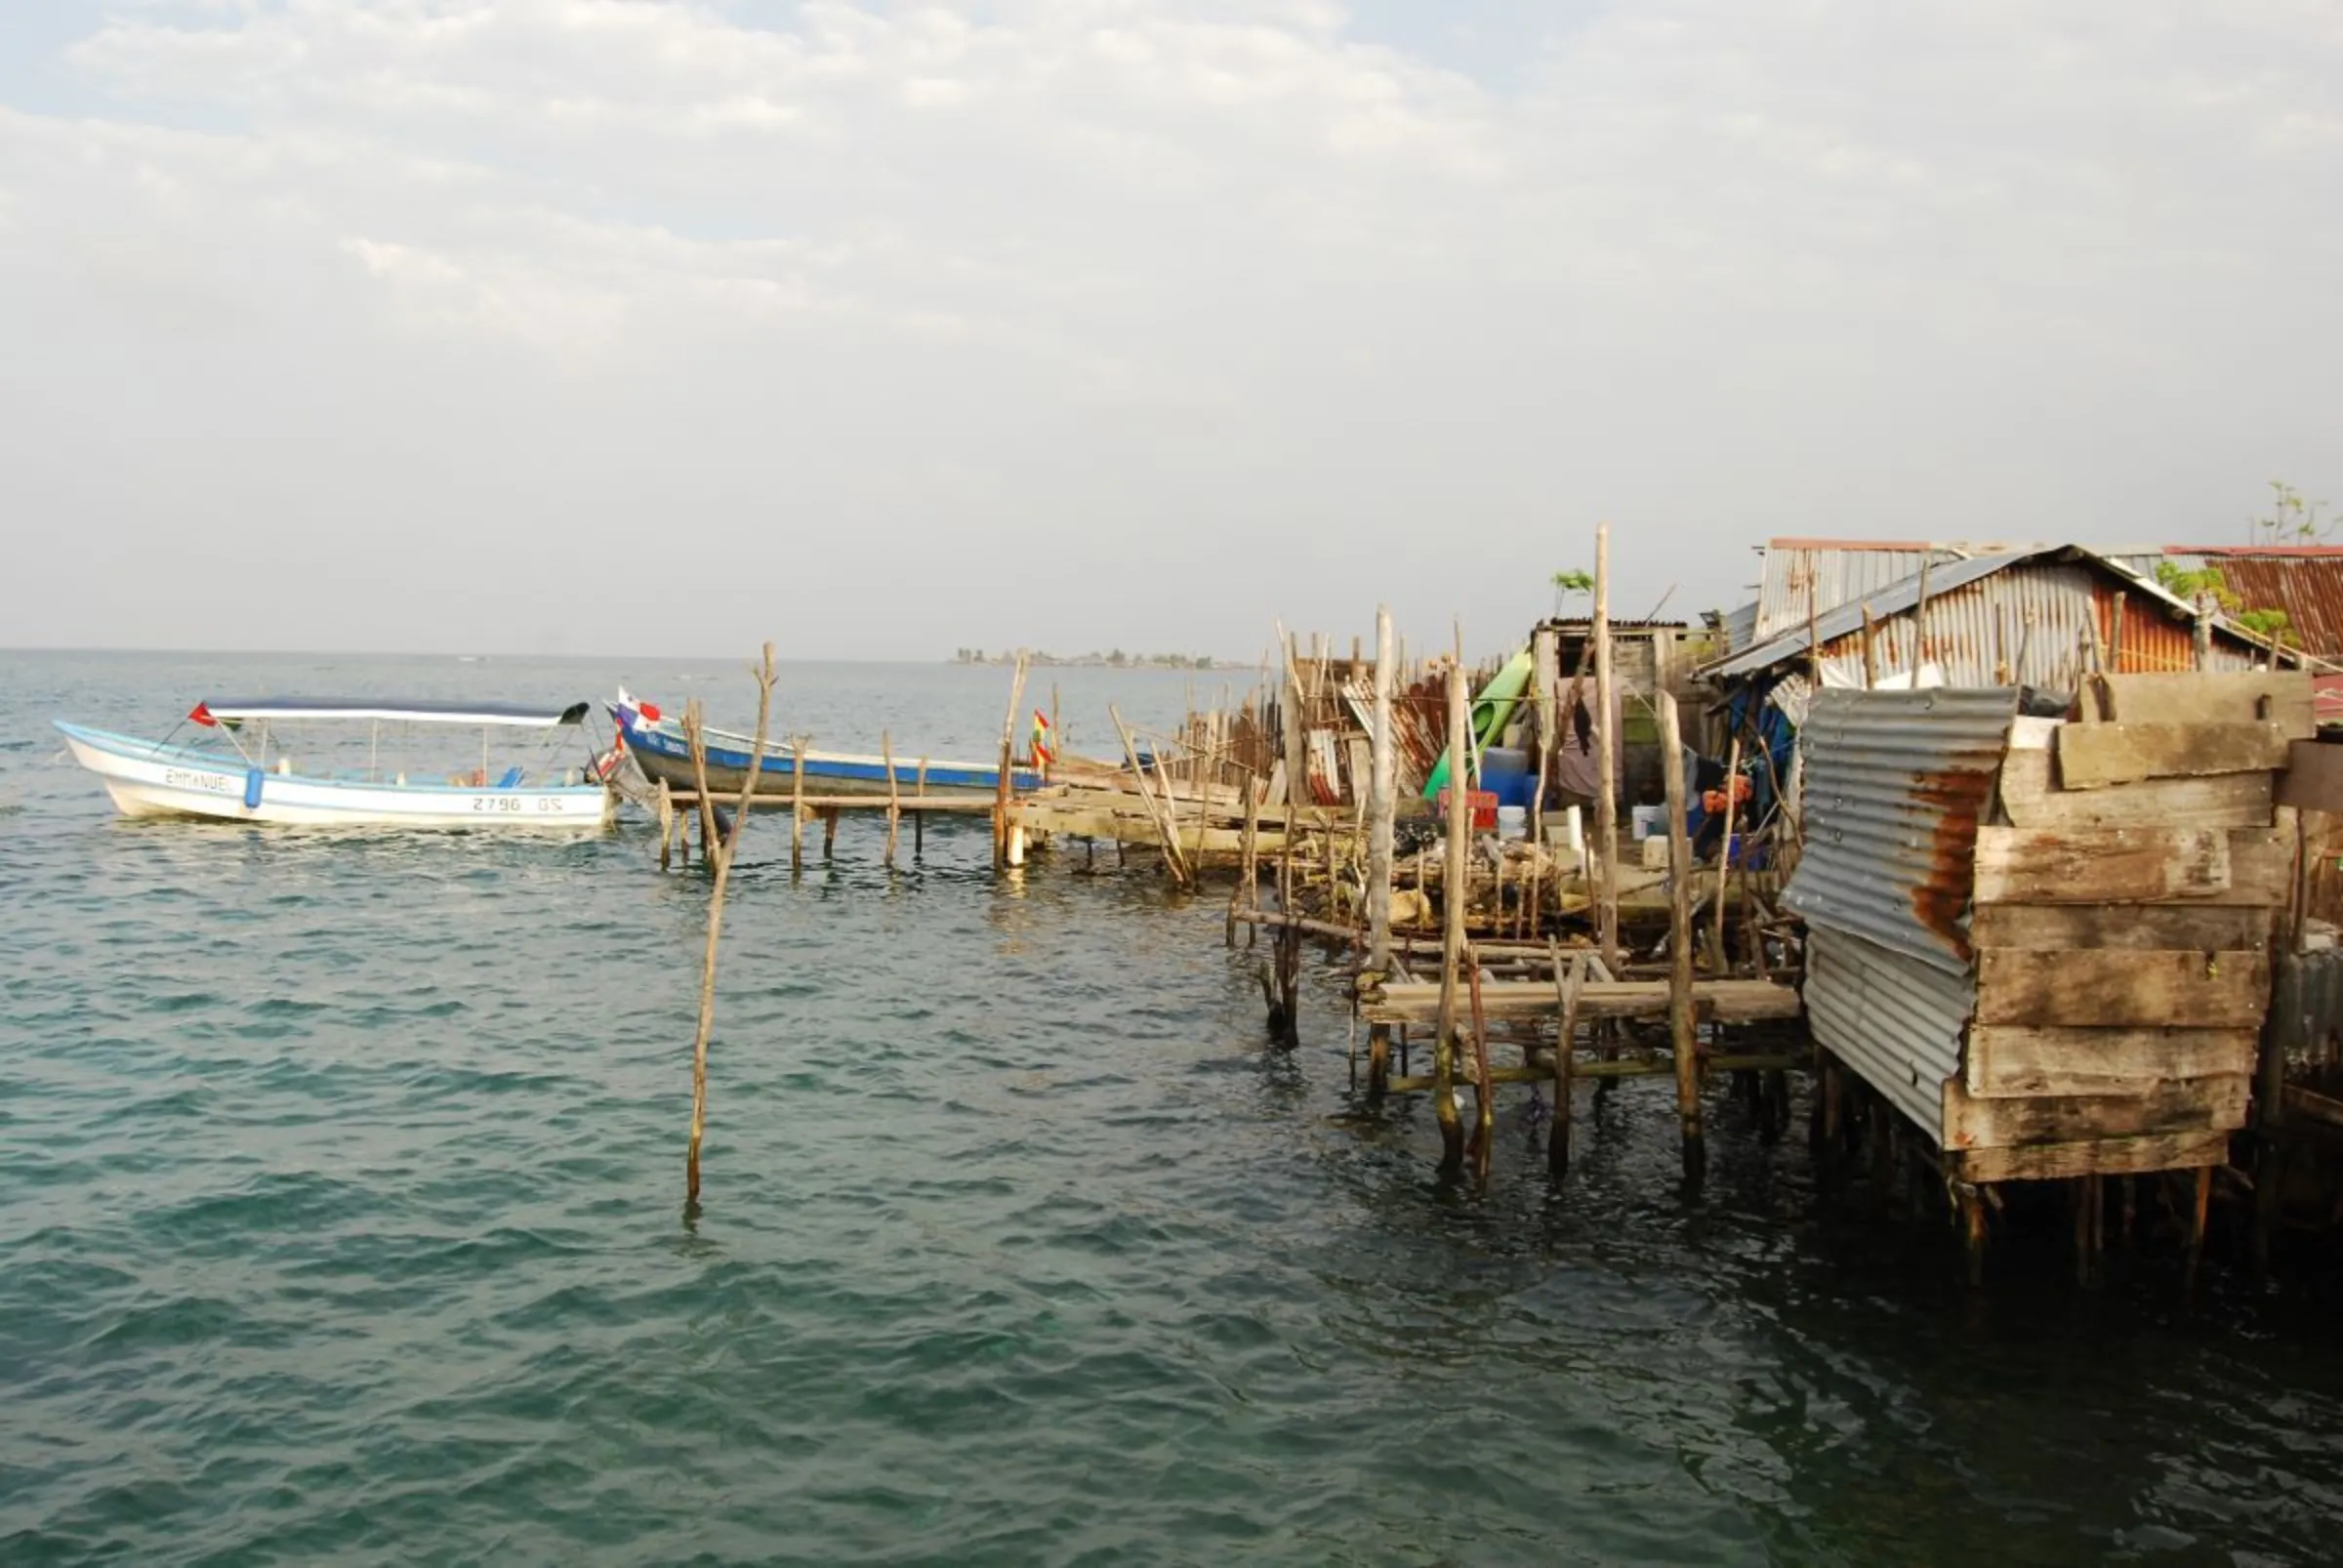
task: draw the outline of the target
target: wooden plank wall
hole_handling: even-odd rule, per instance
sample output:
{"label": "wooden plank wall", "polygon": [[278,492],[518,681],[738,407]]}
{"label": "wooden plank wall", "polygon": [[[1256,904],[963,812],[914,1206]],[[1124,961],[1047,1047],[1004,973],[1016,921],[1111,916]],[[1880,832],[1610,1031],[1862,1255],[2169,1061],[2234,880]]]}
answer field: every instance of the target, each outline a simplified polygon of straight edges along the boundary
{"label": "wooden plank wall", "polygon": [[1965,1179],[1981,1182],[2139,1173],[2218,1164],[2244,1118],[2270,984],[2274,916],[2289,895],[2294,836],[2274,805],[2274,779],[2289,741],[2313,733],[2309,679],[2283,672],[2094,677],[2069,722],[2019,719],[2001,775],[1997,819],[1979,830],[1971,925],[1979,992],[1960,1075],[1945,1086],[1943,1144]]}

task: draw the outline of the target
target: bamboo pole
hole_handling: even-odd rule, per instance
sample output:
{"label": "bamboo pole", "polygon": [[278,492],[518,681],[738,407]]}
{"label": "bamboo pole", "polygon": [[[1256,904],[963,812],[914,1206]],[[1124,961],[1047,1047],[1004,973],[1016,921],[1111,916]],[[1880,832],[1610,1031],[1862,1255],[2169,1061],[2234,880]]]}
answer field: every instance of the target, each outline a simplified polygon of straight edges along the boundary
{"label": "bamboo pole", "polygon": [[1657,694],[1668,816],[1670,882],[1670,935],[1669,1016],[1686,1178],[1698,1180],[1705,1165],[1700,1097],[1700,1071],[1695,1035],[1690,890],[1692,864],[1686,826],[1685,781],[1678,714],[1673,696],[1664,691]]}
{"label": "bamboo pole", "polygon": [[1167,867],[1171,870],[1175,882],[1184,886],[1189,878],[1178,842],[1175,824],[1168,821],[1164,810],[1159,806],[1149,782],[1146,766],[1139,758],[1132,733],[1121,719],[1116,706],[1109,704],[1109,713],[1123,746],[1140,796],[1163,846]]}
{"label": "bamboo pole", "polygon": [[1730,973],[1731,967],[1727,960],[1725,930],[1728,901],[1728,881],[1733,858],[1733,839],[1737,803],[1737,784],[1742,742],[1738,729],[1732,737],[1724,794],[1726,800],[1713,914],[1713,934],[1716,973],[1721,977]]}
{"label": "bamboo pole", "polygon": [[1492,1163],[1494,1139],[1495,1096],[1488,1047],[1488,1027],[1483,999],[1481,967],[1467,952],[1476,1100],[1476,1123],[1469,1144],[1476,1176],[1485,1180]]}
{"label": "bamboo pole", "polygon": [[[756,672],[760,694],[755,742],[729,835],[714,846],[714,883],[711,890],[698,1016],[693,1052],[693,1100],[687,1151],[687,1213],[696,1211],[701,1185],[701,1156],[707,1100],[707,1058],[713,1021],[720,928],[729,871],[749,811],[762,763],[775,670],[772,644],[763,645],[761,665]],[[704,810],[713,810],[707,786],[704,738],[697,721],[698,703],[695,698],[688,706],[687,737],[692,749],[695,779]]]}
{"label": "bamboo pole", "polygon": [[1560,1014],[1552,1066],[1554,1101],[1548,1153],[1550,1173],[1558,1178],[1567,1169],[1570,1157],[1575,1069],[1575,1032],[1585,970],[1583,954],[1570,957],[1565,979],[1565,962],[1559,942],[1550,943],[1554,979],[1559,995]]}
{"label": "bamboo pole", "polygon": [[886,836],[884,854],[884,863],[888,870],[894,869],[898,840],[901,809],[898,783],[892,759],[890,731],[882,729],[883,761],[888,780],[888,797]]}
{"label": "bamboo pole", "polygon": [[[1443,1139],[1442,1171],[1451,1173],[1460,1167],[1463,1155],[1462,1131],[1454,1093],[1459,968],[1462,956],[1469,879],[1469,799],[1460,767],[1452,763],[1448,800],[1446,852],[1443,881],[1444,920],[1441,981],[1435,1048],[1435,1110]],[[1449,670],[1449,727],[1453,759],[1461,759],[1469,722],[1469,699],[1465,675],[1459,662]]]}
{"label": "bamboo pole", "polygon": [[1369,922],[1368,969],[1379,977],[1388,970],[1391,943],[1390,901],[1395,843],[1396,791],[1396,757],[1393,709],[1394,659],[1392,619],[1387,606],[1378,606],[1377,618],[1377,655],[1374,691],[1371,781],[1368,795],[1369,838],[1369,865],[1366,879]]}
{"label": "bamboo pole", "polygon": [[1618,823],[1616,792],[1620,738],[1614,733],[1617,696],[1609,624],[1609,526],[1598,525],[1592,629],[1598,715],[1599,769],[1596,833],[1600,869],[1598,910],[1598,942],[1605,964],[1616,967],[1621,961],[1619,942]]}

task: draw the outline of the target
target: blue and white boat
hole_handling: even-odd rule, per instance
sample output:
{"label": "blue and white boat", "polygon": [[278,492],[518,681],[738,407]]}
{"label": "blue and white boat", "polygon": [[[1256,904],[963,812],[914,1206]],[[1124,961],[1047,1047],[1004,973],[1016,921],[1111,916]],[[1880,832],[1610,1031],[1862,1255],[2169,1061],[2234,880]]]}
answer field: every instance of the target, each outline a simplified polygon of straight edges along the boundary
{"label": "blue and white boat", "polygon": [[[618,700],[607,705],[622,744],[652,782],[666,782],[672,792],[688,794],[697,788],[688,745],[679,721],[665,716],[656,706],[636,699],[622,688]],[[1001,780],[996,763],[898,758],[891,764],[895,792],[905,797],[996,798]],[[804,793],[809,796],[888,795],[889,762],[879,756],[808,750],[804,756]],[[709,726],[703,732],[707,777],[711,792],[737,794],[744,784],[756,738]],[[758,780],[758,795],[789,798],[795,791],[796,757],[791,745],[767,740]],[[1039,769],[1011,766],[1011,790],[1022,793],[1040,790],[1048,781]]]}
{"label": "blue and white boat", "polygon": [[[495,738],[518,730],[583,736],[584,701],[561,709],[365,699],[205,700],[161,742],[58,721],[77,763],[98,776],[125,817],[175,816],[286,824],[509,829],[597,829],[611,821],[616,804],[591,752],[565,766],[545,746],[518,762],[495,756]],[[482,731],[478,763],[447,771],[444,757],[429,772],[399,764],[394,756],[412,733],[408,725],[442,735],[449,726]],[[299,766],[285,744],[284,726],[318,724],[367,725],[362,735],[346,727],[337,738],[296,729],[312,761]],[[190,744],[174,741],[189,721],[197,727]],[[384,762],[385,729],[390,729],[394,760]]]}

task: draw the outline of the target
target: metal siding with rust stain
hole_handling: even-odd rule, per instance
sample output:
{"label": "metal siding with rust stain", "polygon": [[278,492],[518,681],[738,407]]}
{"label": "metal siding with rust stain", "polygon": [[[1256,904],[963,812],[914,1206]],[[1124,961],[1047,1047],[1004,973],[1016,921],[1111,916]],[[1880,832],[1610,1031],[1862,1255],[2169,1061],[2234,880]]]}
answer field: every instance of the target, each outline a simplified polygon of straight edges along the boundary
{"label": "metal siding with rust stain", "polygon": [[1785,899],[1806,922],[1854,934],[1954,974],[1971,963],[1964,925],[1978,826],[1997,777],[2017,701],[2014,690],[1931,688],[1911,692],[1825,691],[1812,707],[1801,738],[1804,793],[1803,848]]}
{"label": "metal siding with rust stain", "polygon": [[1827,690],[1814,702],[1801,735],[1804,805],[1803,850],[1784,900],[1809,927],[1810,962],[1803,993],[1815,1038],[1942,1144],[1942,1085],[1958,1070],[1966,1020],[1974,1011],[1975,979],[1967,928],[1976,838],[2005,753],[2017,693],[2002,687],[1897,692]]}

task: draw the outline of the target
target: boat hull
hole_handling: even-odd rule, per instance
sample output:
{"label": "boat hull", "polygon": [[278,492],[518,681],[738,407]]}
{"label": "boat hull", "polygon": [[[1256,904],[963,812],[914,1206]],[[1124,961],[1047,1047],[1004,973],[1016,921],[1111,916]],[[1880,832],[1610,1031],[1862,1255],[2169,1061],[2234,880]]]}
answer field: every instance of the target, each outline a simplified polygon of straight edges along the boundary
{"label": "boat hull", "polygon": [[[678,727],[666,722],[648,725],[622,709],[612,709],[623,740],[647,778],[684,794],[696,790],[696,778],[688,748]],[[891,765],[892,792],[907,799],[923,794],[931,799],[993,799],[1000,788],[997,766],[956,762],[921,762],[896,759]],[[890,794],[889,763],[883,758],[807,751],[804,760],[804,793],[809,796],[865,796],[884,799]],[[737,794],[745,783],[754,739],[711,730],[706,739],[706,771],[711,792]],[[758,779],[757,797],[789,799],[796,791],[794,752],[768,744]],[[1011,769],[1012,788],[1029,793],[1047,782],[1032,770]]]}
{"label": "boat hull", "polygon": [[240,761],[60,723],[77,763],[99,777],[119,811],[127,817],[177,817],[310,826],[589,831],[604,828],[612,818],[612,797],[598,785],[495,789],[445,785],[359,783],[251,769]]}

